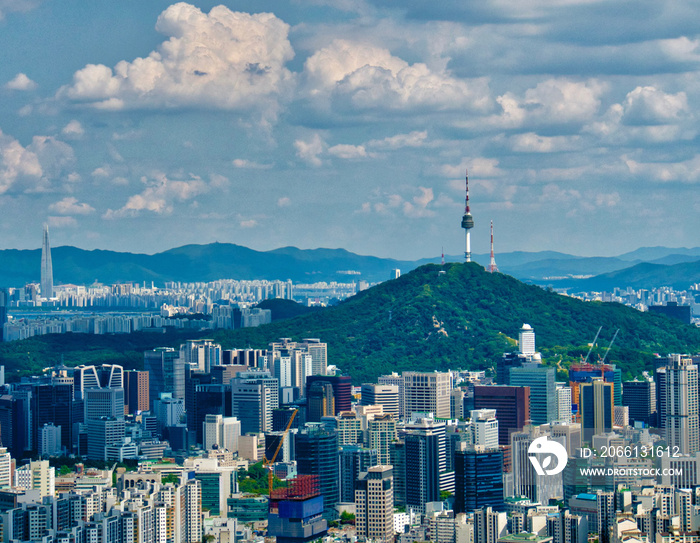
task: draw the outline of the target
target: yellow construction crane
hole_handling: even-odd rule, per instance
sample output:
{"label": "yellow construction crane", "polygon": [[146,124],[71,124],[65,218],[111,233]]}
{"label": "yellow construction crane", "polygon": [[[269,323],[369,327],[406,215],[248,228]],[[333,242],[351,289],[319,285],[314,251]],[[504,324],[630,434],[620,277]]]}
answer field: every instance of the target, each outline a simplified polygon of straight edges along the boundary
{"label": "yellow construction crane", "polygon": [[290,429],[294,419],[299,409],[295,409],[292,414],[288,422],[282,437],[279,442],[274,454],[272,458],[269,461],[264,455],[263,460],[263,466],[268,469],[268,488],[269,492],[268,495],[271,499],[273,487],[273,468],[272,466],[275,462],[277,456]]}

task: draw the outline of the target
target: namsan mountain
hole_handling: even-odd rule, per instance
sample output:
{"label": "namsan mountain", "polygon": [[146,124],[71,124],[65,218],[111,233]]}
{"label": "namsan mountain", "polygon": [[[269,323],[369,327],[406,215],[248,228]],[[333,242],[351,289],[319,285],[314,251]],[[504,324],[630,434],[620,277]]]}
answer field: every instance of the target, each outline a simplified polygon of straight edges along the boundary
{"label": "namsan mountain", "polygon": [[506,274],[489,273],[476,263],[456,264],[424,265],[407,274],[364,291],[334,307],[257,328],[216,332],[213,337],[226,348],[251,346],[259,349],[281,337],[301,338],[314,337],[328,343],[329,361],[352,376],[355,383],[375,380],[377,376],[394,371],[415,370],[490,369],[504,352],[517,350],[515,339],[523,323],[531,324],[536,333],[538,346],[547,364],[559,364],[560,370],[587,353],[598,329],[602,326],[599,343],[593,351],[591,361],[603,356],[616,330],[620,329],[606,361],[620,364],[625,375],[630,378],[652,368],[654,353],[700,351],[700,329],[655,314],[643,313],[620,304],[581,301],[521,282]]}
{"label": "namsan mountain", "polygon": [[700,352],[700,329],[656,314],[644,313],[617,303],[585,302],[525,283],[505,274],[489,273],[476,263],[427,264],[399,277],[367,289],[335,306],[302,314],[304,307],[288,307],[294,303],[265,303],[273,310],[273,323],[255,328],[201,332],[193,331],[162,334],[139,332],[128,335],[106,336],[76,334],[48,335],[0,345],[0,363],[5,364],[8,377],[61,362],[70,365],[97,363],[119,363],[128,368],[141,368],[144,350],[160,346],[176,346],[189,337],[210,337],[226,348],[266,348],[269,343],[283,337],[297,339],[318,338],[327,343],[329,361],[351,376],[356,384],[373,381],[382,374],[407,370],[490,369],[504,352],[517,350],[516,338],[523,323],[529,323],[536,331],[537,346],[546,364],[556,365],[560,371],[558,378],[565,379],[567,365],[586,355],[599,327],[602,331],[590,359],[594,361],[604,356],[615,331],[620,329],[605,361],[620,364],[624,378],[632,378],[653,367],[654,353]]}

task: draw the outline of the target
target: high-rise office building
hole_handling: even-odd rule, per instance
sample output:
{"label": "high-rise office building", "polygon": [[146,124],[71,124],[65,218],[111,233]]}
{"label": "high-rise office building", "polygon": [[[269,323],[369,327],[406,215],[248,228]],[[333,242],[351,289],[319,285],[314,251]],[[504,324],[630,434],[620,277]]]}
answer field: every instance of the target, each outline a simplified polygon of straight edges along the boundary
{"label": "high-rise office building", "polygon": [[448,372],[403,372],[404,390],[404,411],[406,418],[415,412],[432,413],[434,417],[448,419],[450,415],[450,393],[452,389],[451,377]]}
{"label": "high-rise office building", "polygon": [[364,384],[361,387],[361,396],[360,405],[382,405],[384,413],[393,415],[398,421],[399,415],[399,387],[396,385]]}
{"label": "high-rise office building", "polygon": [[390,456],[391,454],[390,447],[392,442],[396,440],[397,436],[397,432],[396,421],[392,415],[388,414],[375,416],[367,422],[367,433],[368,437],[367,442],[368,447],[377,451],[379,456],[378,463],[384,465],[392,465]]}
{"label": "high-rise office building", "polygon": [[203,446],[205,450],[218,449],[227,450],[233,452],[238,452],[238,441],[241,435],[241,424],[236,417],[225,417],[220,414],[206,414],[203,424]]}
{"label": "high-rise office building", "polygon": [[311,375],[326,375],[327,361],[327,344],[322,342],[318,339],[314,338],[306,338],[301,342],[301,346],[304,347],[312,358],[312,370]]}
{"label": "high-rise office building", "polygon": [[470,413],[472,424],[474,445],[478,445],[490,449],[497,449],[499,444],[499,422],[496,417],[496,410],[492,409],[480,409],[478,410],[472,410]]}
{"label": "high-rise office building", "polygon": [[124,402],[124,388],[91,388],[84,391],[84,421],[95,418],[108,417],[124,418],[125,411]]}
{"label": "high-rise office building", "polygon": [[602,378],[598,378],[589,383],[580,383],[581,418],[583,431],[583,438],[585,442],[590,442],[593,435],[612,432],[614,419],[613,383],[605,383]]}
{"label": "high-rise office building", "polygon": [[447,471],[447,454],[453,452],[447,450],[447,442],[445,432],[445,423],[436,421],[432,419],[420,419],[405,426],[404,440],[405,444],[406,496],[407,505],[421,511],[425,511],[425,504],[434,501],[440,501],[440,491],[454,492],[454,471]]}
{"label": "high-rise office building", "polygon": [[161,392],[170,392],[176,398],[185,398],[185,362],[180,356],[179,351],[168,347],[160,347],[144,353],[144,370],[149,373],[149,396],[151,400],[158,398]]}
{"label": "high-rise office building", "polygon": [[572,395],[571,388],[564,383],[556,383],[557,418],[557,421],[564,424],[570,424],[573,422],[572,407]]}
{"label": "high-rise office building", "polygon": [[108,447],[121,445],[125,436],[125,423],[124,418],[103,417],[101,418],[90,419],[86,421],[88,437],[88,442],[87,457],[96,460],[108,460]]}
{"label": "high-rise office building", "polygon": [[[196,411],[194,414],[196,437],[196,442],[200,444],[204,444],[204,425],[206,418],[211,415],[220,415],[223,417],[229,417],[233,416],[232,409],[232,393],[231,386],[227,385],[211,384],[203,384],[197,386],[195,391],[196,401]],[[241,428],[242,434],[247,432]]]}
{"label": "high-rise office building", "polygon": [[51,254],[51,250],[49,240],[49,230],[48,225],[45,224],[43,228],[42,254],[41,263],[41,296],[49,301],[53,296],[53,272]]}
{"label": "high-rise office building", "polygon": [[345,446],[341,446],[339,452],[340,478],[340,501],[346,503],[355,501],[355,484],[360,474],[367,471],[370,467],[378,465],[378,455],[376,450],[364,448],[356,445],[349,445]]}
{"label": "high-rise office building", "polygon": [[474,409],[494,409],[498,420],[499,434],[499,444],[505,446],[510,445],[510,434],[514,431],[521,431],[530,419],[530,388],[526,386],[522,387],[501,385],[497,386],[487,386],[475,385],[474,390]]}
{"label": "high-rise office building", "polygon": [[491,448],[480,445],[470,446],[466,443],[460,443],[460,449],[454,452],[455,478],[455,512],[470,512],[476,509],[489,506],[501,511],[504,503],[503,484],[503,452],[497,447]]}
{"label": "high-rise office building", "polygon": [[520,367],[510,369],[510,385],[515,386],[530,386],[530,418],[533,424],[546,424],[557,420],[557,408],[555,374],[555,368],[543,366],[537,363],[527,363]]}
{"label": "high-rise office building", "polygon": [[61,445],[68,451],[73,451],[73,425],[74,421],[73,398],[73,388],[71,384],[31,384],[31,412],[32,434],[32,444],[38,444],[39,431],[46,423],[51,423],[62,428],[61,437]]}
{"label": "high-rise office building", "polygon": [[316,475],[319,479],[320,491],[323,497],[324,511],[324,518],[334,520],[337,514],[335,508],[339,499],[339,477],[338,444],[337,433],[333,430],[329,430],[319,423],[310,423],[295,436],[295,446],[298,474],[303,475]]}
{"label": "high-rise office building", "polygon": [[215,343],[210,339],[196,339],[194,340],[188,340],[185,344],[180,347],[180,357],[184,359],[184,363],[188,364],[198,371],[209,373],[212,366],[218,365],[222,365],[222,350],[221,345]]}
{"label": "high-rise office building", "polygon": [[664,428],[667,444],[671,447],[677,446],[681,454],[695,454],[700,448],[698,401],[698,367],[691,356],[673,354],[668,357],[666,369],[666,377],[664,398],[665,424]]}
{"label": "high-rise office building", "polygon": [[403,419],[404,415],[404,383],[403,376],[395,372],[391,374],[378,377],[378,384],[381,385],[394,386],[398,387],[398,397],[399,403],[398,420]]}
{"label": "high-rise office building", "polygon": [[241,422],[241,434],[268,432],[273,431],[273,411],[279,407],[279,383],[268,371],[251,370],[246,372],[240,372],[237,377],[231,380],[231,391],[232,405],[231,416],[237,417]]}
{"label": "high-rise office building", "polygon": [[307,393],[312,384],[317,382],[326,383],[330,383],[333,389],[334,402],[335,406],[334,415],[338,414],[342,411],[350,411],[352,408],[352,381],[350,376],[346,375],[339,376],[317,375],[308,376],[306,380]]}
{"label": "high-rise office building", "polygon": [[572,403],[576,405],[580,405],[579,392],[580,384],[590,382],[596,378],[602,378],[606,382],[613,383],[614,405],[622,405],[622,376],[621,369],[612,364],[601,364],[579,363],[577,364],[572,364],[569,370],[569,384],[572,389]]}
{"label": "high-rise office building", "polygon": [[313,381],[307,385],[306,391],[307,399],[307,422],[320,422],[323,417],[333,416],[335,413],[335,400],[333,388],[331,383],[323,381]]}
{"label": "high-rise office building", "polygon": [[371,467],[365,472],[360,475],[355,487],[356,527],[357,537],[363,537],[368,541],[374,541],[378,543],[393,543],[395,534],[393,514],[393,483],[392,466],[379,465]]}
{"label": "high-rise office building", "polygon": [[547,426],[527,426],[523,431],[511,433],[511,457],[513,472],[513,480],[514,486],[513,495],[527,497],[531,500],[549,504],[549,499],[563,495],[563,478],[561,473],[552,475],[538,475],[530,458],[529,447],[533,441],[539,437],[546,436],[548,440],[556,441],[566,448],[566,435],[559,434],[555,435],[547,431]]}
{"label": "high-rise office building", "polygon": [[656,424],[656,413],[657,409],[656,390],[656,383],[651,379],[645,378],[641,380],[625,381],[623,384],[623,405],[629,407],[629,414],[630,424],[638,423],[642,423],[646,426],[652,426]]}
{"label": "high-rise office building", "polygon": [[[26,418],[28,407],[26,401],[16,395],[2,395],[0,398],[0,441],[10,452],[14,458],[22,458],[25,449],[29,449],[28,444],[28,435],[32,430],[26,425]],[[60,438],[58,447],[60,450]]]}
{"label": "high-rise office building", "polygon": [[148,411],[150,407],[149,388],[149,373],[145,371],[132,370],[124,372],[125,403],[128,414],[135,414],[140,411]]}

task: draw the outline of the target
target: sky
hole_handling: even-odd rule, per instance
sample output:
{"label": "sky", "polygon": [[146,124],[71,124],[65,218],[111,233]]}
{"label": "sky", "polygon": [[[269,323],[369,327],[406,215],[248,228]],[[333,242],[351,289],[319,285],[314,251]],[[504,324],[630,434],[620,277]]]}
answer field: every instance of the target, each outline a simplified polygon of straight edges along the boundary
{"label": "sky", "polygon": [[489,222],[494,222],[496,252],[554,250],[580,255],[617,255],[643,246],[694,247],[700,245],[700,120],[700,3],[694,0],[438,0],[310,0],[171,3],[158,0],[0,0],[0,248],[39,249],[43,223],[49,223],[52,245],[151,253],[191,243],[228,242],[264,251],[284,246],[342,248],[361,254],[412,259],[464,252],[464,177],[468,168],[475,254],[489,251]]}

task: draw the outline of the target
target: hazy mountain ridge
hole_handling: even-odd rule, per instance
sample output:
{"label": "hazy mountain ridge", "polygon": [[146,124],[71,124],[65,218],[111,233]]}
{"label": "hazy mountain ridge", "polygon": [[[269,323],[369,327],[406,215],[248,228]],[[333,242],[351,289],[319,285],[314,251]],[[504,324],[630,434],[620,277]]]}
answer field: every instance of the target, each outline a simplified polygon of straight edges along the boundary
{"label": "hazy mountain ridge", "polygon": [[[168,281],[194,282],[222,279],[290,279],[296,282],[334,281],[345,282],[360,280],[375,282],[387,280],[392,269],[399,268],[405,273],[425,263],[439,263],[440,256],[413,261],[407,261],[354,254],[344,249],[304,249],[285,247],[269,251],[259,251],[235,244],[213,243],[201,245],[187,245],[152,255],[101,250],[85,250],[69,246],[56,247],[52,251],[55,284],[80,284],[155,281],[159,286]],[[682,281],[681,273],[688,273],[695,278],[695,267],[692,263],[682,272],[664,266],[651,274],[630,268],[640,263],[636,256],[651,257],[654,264],[684,265],[697,254],[700,260],[700,248],[641,248],[617,257],[581,257],[553,251],[504,253],[495,255],[501,271],[523,280],[552,284],[560,278],[569,278],[561,284],[574,285],[583,290],[586,285],[613,284],[609,281],[625,281],[612,286],[658,286],[671,284],[664,274],[674,277],[674,284]],[[18,286],[39,281],[41,250],[0,250],[0,286]],[[604,276],[598,280],[585,283],[571,278],[577,276]],[[477,254],[473,259],[485,267],[489,262],[489,255]],[[446,261],[461,262],[463,256],[447,255]],[[652,284],[639,285],[639,281],[657,281]],[[361,275],[342,273],[357,270]],[[621,273],[629,267],[630,273]]]}

